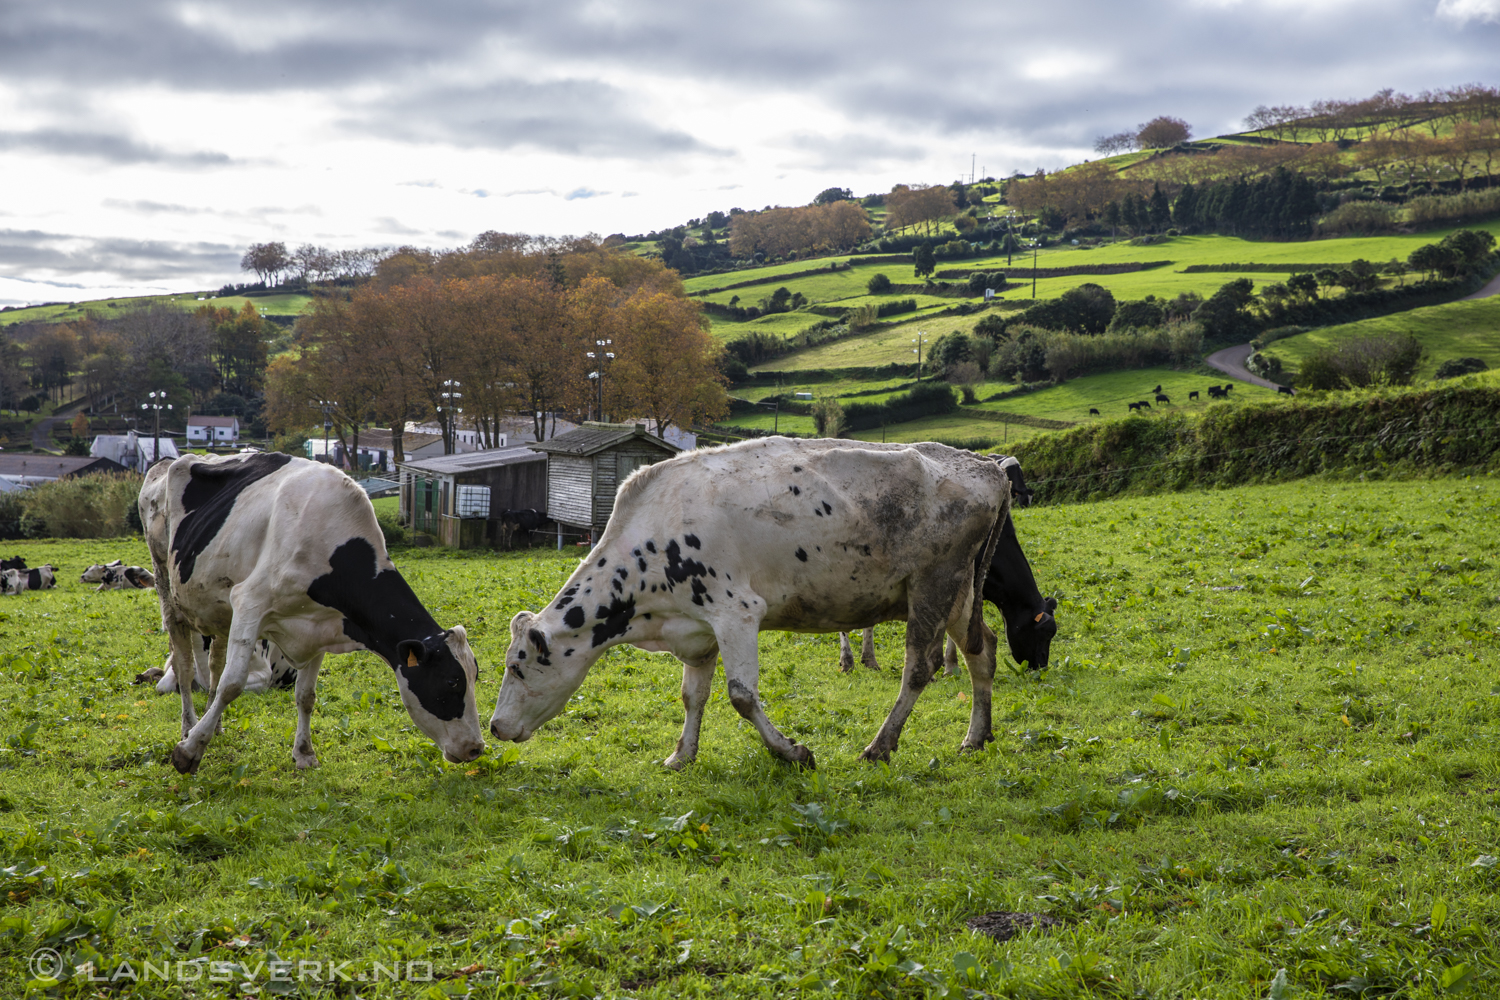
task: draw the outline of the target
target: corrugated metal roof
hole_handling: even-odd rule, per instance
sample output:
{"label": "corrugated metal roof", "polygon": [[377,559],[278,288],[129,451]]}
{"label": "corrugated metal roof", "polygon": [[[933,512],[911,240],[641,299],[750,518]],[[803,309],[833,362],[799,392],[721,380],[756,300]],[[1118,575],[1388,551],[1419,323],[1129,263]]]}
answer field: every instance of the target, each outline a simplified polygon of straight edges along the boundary
{"label": "corrugated metal roof", "polygon": [[647,433],[643,424],[611,424],[592,422],[586,422],[577,429],[557,436],[547,441],[529,444],[529,448],[540,452],[584,457],[592,455],[635,438],[639,438],[658,446],[669,454],[676,454],[680,449],[658,437]]}
{"label": "corrugated metal roof", "polygon": [[404,462],[399,464],[399,468],[420,472],[439,474],[454,474],[526,462],[542,461],[543,457],[526,446],[465,453]]}

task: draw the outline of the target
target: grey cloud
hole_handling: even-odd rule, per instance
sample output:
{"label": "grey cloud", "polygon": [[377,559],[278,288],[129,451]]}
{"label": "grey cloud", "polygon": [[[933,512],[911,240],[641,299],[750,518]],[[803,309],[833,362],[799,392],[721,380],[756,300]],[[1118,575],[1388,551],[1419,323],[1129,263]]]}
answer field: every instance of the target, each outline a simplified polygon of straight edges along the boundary
{"label": "grey cloud", "polygon": [[424,230],[409,227],[392,217],[382,217],[377,219],[374,227],[375,231],[392,235],[407,236],[422,235]]}
{"label": "grey cloud", "polygon": [[350,131],[413,141],[499,149],[526,147],[571,155],[641,157],[714,151],[685,132],[659,127],[631,110],[629,96],[624,91],[599,81],[582,79],[536,82],[511,79],[469,87],[450,86],[395,92],[341,122]]}
{"label": "grey cloud", "polygon": [[98,159],[121,165],[145,163],[161,166],[196,168],[229,166],[233,161],[226,154],[206,151],[183,153],[170,152],[140,143],[126,136],[115,134],[57,129],[40,129],[29,131],[0,131],[0,151],[20,151],[53,155]]}
{"label": "grey cloud", "polygon": [[925,157],[929,152],[917,144],[895,142],[879,136],[855,134],[830,136],[799,132],[790,137],[787,145],[803,154],[798,165],[820,170],[865,169],[892,162],[915,162]]}
{"label": "grey cloud", "polygon": [[172,278],[203,278],[207,281],[221,281],[238,273],[242,249],[225,244],[199,241],[177,242],[112,238],[93,239],[36,230],[2,229],[0,233],[0,275],[25,280],[36,280],[39,274],[54,276],[107,274],[127,282],[154,281]]}

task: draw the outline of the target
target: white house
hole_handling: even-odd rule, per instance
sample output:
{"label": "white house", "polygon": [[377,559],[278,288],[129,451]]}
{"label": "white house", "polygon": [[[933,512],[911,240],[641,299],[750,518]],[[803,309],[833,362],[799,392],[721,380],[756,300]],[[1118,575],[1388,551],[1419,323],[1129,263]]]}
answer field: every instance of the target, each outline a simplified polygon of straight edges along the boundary
{"label": "white house", "polygon": [[[140,435],[132,431],[124,435],[99,435],[94,438],[90,452],[91,457],[107,458],[131,470],[144,471],[155,461],[153,436]],[[164,434],[161,439],[161,457],[176,459],[179,455],[175,443]]]}
{"label": "white house", "polygon": [[223,445],[234,444],[238,442],[240,426],[236,416],[193,416],[188,419],[186,426],[186,437],[189,445]]}

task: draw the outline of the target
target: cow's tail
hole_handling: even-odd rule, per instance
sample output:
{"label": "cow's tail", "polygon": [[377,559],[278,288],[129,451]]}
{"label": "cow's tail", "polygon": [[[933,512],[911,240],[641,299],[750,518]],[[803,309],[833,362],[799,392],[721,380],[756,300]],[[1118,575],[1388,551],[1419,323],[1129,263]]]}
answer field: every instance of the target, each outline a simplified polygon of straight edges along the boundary
{"label": "cow's tail", "polygon": [[966,652],[970,655],[979,655],[984,649],[983,588],[998,542],[1007,519],[1010,515],[1011,495],[1008,478],[1004,478],[998,514],[975,563],[971,609],[965,643]]}

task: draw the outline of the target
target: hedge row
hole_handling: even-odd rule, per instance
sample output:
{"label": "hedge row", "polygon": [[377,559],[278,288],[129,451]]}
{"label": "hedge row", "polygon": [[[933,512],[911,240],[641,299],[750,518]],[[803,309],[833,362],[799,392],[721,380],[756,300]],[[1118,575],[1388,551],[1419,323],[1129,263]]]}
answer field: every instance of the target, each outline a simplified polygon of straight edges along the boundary
{"label": "hedge row", "polygon": [[1164,260],[1148,262],[1133,262],[1109,264],[1080,265],[1065,267],[1041,267],[1011,266],[1004,268],[962,268],[939,271],[936,276],[941,279],[965,278],[974,273],[999,273],[1017,281],[1030,280],[1034,273],[1036,277],[1041,278],[1124,274],[1170,266],[1174,261]]}
{"label": "hedge row", "polygon": [[1288,273],[1314,272],[1325,269],[1339,270],[1349,268],[1348,262],[1332,264],[1328,263],[1256,263],[1198,264],[1185,266],[1180,273],[1192,274],[1197,273]]}
{"label": "hedge row", "polygon": [[1290,401],[1211,407],[1200,417],[1178,414],[1128,417],[1097,422],[1055,435],[1039,436],[1014,446],[1040,499],[1045,502],[1072,502],[1193,487],[1216,487],[1291,479],[1323,472],[1381,473],[1389,467],[1447,473],[1457,470],[1493,470],[1500,466],[1500,389],[1471,381],[1432,388],[1307,394]]}
{"label": "hedge row", "polygon": [[887,425],[902,423],[926,417],[952,413],[958,410],[960,404],[953,388],[946,383],[930,382],[917,385],[907,392],[896,395],[881,403],[851,403],[843,407],[845,428],[852,431],[868,430]]}

